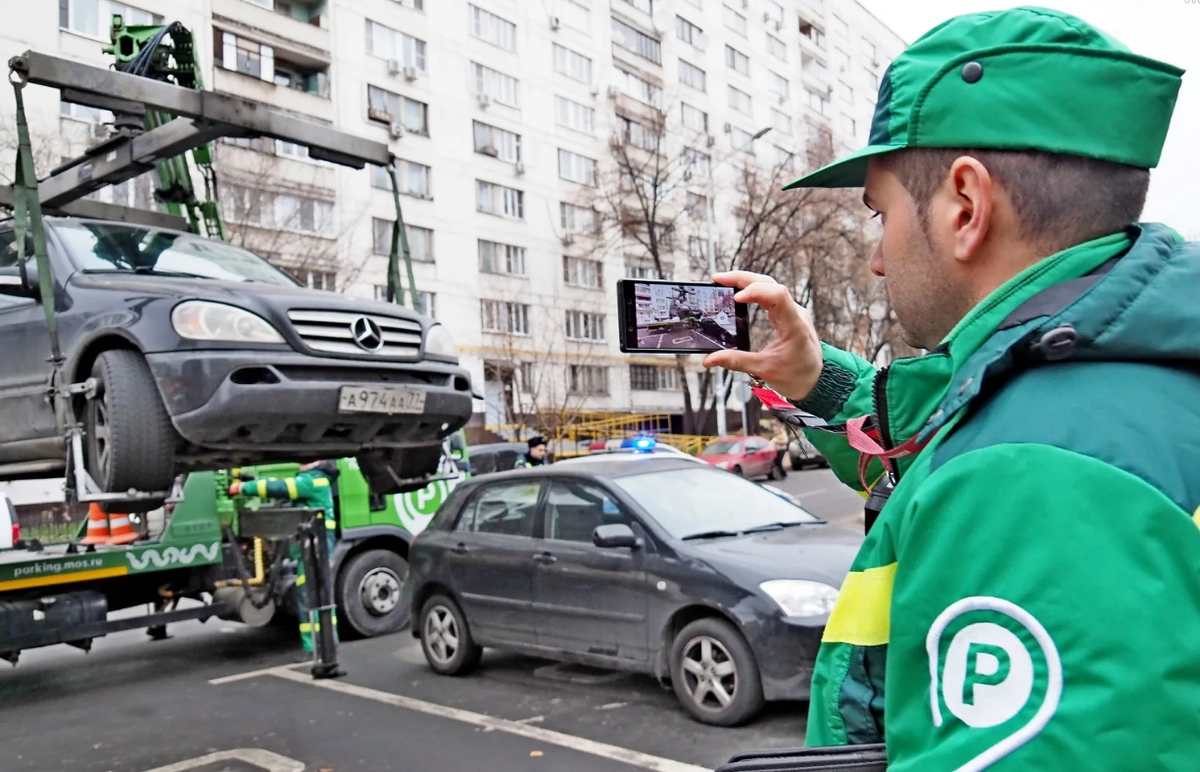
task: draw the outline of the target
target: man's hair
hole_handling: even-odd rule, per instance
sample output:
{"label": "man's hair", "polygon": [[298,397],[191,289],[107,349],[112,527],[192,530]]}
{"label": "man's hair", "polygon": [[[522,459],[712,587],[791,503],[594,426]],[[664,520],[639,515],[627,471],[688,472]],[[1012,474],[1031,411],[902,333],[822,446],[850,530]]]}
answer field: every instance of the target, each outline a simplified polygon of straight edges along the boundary
{"label": "man's hair", "polygon": [[1079,156],[1035,151],[909,148],[879,157],[885,168],[893,172],[916,202],[922,228],[927,229],[929,205],[935,192],[945,179],[954,161],[964,155],[977,159],[1008,194],[1013,203],[1022,239],[1052,253],[1123,229],[1140,219],[1147,195],[1151,172],[1133,166]]}

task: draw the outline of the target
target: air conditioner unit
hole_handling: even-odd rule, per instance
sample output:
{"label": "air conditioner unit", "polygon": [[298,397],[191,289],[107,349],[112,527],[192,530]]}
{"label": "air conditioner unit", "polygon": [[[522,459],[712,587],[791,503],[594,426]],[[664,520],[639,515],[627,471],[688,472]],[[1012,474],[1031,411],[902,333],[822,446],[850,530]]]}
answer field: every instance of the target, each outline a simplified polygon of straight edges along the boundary
{"label": "air conditioner unit", "polygon": [[770,12],[764,12],[763,17],[763,22],[766,23],[770,22],[772,17],[771,16]]}
{"label": "air conditioner unit", "polygon": [[710,135],[706,137],[706,145],[709,147],[714,147],[716,143],[716,138]]}
{"label": "air conditioner unit", "polygon": [[402,62],[393,59],[388,61],[388,72],[393,75],[400,74],[404,69]]}
{"label": "air conditioner unit", "polygon": [[774,23],[774,29],[779,32],[782,28],[782,21],[778,20],[777,19]]}
{"label": "air conditioner unit", "polygon": [[726,122],[723,127],[723,131],[728,134],[731,133],[732,129],[732,124],[728,122]]}
{"label": "air conditioner unit", "polygon": [[749,0],[742,0],[742,8],[744,9],[748,9],[749,5]]}
{"label": "air conditioner unit", "polygon": [[610,85],[607,90],[608,97],[613,98],[617,97],[620,93],[620,89],[614,85]]}
{"label": "air conditioner unit", "polygon": [[523,163],[518,162],[514,166],[514,171],[516,175],[521,176],[525,174],[526,169]]}
{"label": "air conditioner unit", "polygon": [[89,138],[97,140],[104,140],[108,138],[109,134],[109,126],[103,123],[97,122],[89,124]]}
{"label": "air conditioner unit", "polygon": [[779,103],[782,104],[786,103],[788,98],[787,94],[779,94],[778,99]]}
{"label": "air conditioner unit", "polygon": [[410,81],[416,80],[420,76],[420,71],[414,66],[408,65],[403,67],[402,73],[405,78]]}
{"label": "air conditioner unit", "polygon": [[561,20],[559,16],[551,16],[550,21],[550,26],[552,30],[558,30],[561,25]]}
{"label": "air conditioner unit", "polygon": [[567,233],[562,237],[561,241],[564,246],[570,246],[575,243],[575,238],[573,234]]}
{"label": "air conditioner unit", "polygon": [[389,126],[389,133],[392,138],[397,139],[402,138],[406,132],[404,125],[399,122],[392,122]]}
{"label": "air conditioner unit", "polygon": [[482,154],[494,157],[498,157],[498,151],[496,147],[490,145],[486,145],[478,149],[478,152]]}
{"label": "air conditioner unit", "polygon": [[477,94],[477,99],[481,107],[486,108],[492,104],[492,98],[490,94],[484,93]]}

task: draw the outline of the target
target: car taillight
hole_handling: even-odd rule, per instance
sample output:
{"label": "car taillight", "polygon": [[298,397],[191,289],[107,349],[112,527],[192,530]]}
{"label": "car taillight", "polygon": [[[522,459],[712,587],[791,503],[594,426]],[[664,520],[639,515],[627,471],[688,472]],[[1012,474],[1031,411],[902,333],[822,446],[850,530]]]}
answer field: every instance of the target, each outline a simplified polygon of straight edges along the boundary
{"label": "car taillight", "polygon": [[20,527],[19,523],[12,523],[12,545],[16,546],[20,540]]}

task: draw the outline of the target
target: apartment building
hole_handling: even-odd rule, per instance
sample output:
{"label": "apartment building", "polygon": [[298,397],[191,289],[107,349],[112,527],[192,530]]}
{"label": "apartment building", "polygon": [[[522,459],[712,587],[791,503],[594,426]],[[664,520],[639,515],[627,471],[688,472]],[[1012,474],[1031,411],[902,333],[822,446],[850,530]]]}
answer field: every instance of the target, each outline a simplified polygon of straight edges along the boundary
{"label": "apartment building", "polygon": [[[619,249],[599,251],[578,235],[592,231],[595,212],[578,204],[581,187],[595,185],[615,130],[635,145],[648,141],[637,110],[669,106],[680,125],[707,138],[690,159],[697,185],[687,205],[710,208],[719,223],[730,215],[736,164],[773,164],[828,136],[839,152],[865,144],[879,80],[904,43],[855,0],[466,0],[64,0],[28,4],[20,22],[0,30],[0,57],[33,48],[100,64],[111,13],[121,13],[134,22],[180,21],[195,33],[208,88],[252,98],[390,144],[401,161],[397,172],[421,309],[448,326],[486,399],[476,406],[481,422],[505,423],[510,411],[567,404],[591,411],[680,412],[682,403],[676,371],[654,358],[622,356],[617,346],[615,281],[653,275],[646,262]],[[240,240],[313,287],[382,298],[394,211],[389,176],[384,169],[349,170],[308,159],[305,149],[274,141],[242,140],[219,144],[220,201]],[[34,125],[58,144],[47,152],[67,155],[98,134],[102,113],[58,101],[56,92],[31,88],[27,97]],[[133,181],[101,195],[109,201],[144,206],[152,202],[149,181]],[[702,256],[707,239],[692,235],[686,248]],[[11,95],[0,100],[4,123],[12,121]],[[770,132],[750,145],[751,136],[769,126]],[[676,276],[689,279],[683,259]]]}

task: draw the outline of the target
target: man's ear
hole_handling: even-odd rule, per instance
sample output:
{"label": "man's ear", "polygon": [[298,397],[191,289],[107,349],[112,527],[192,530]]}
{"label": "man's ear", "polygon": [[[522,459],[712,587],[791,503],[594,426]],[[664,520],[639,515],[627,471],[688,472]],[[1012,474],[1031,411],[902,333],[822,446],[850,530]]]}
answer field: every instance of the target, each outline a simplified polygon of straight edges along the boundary
{"label": "man's ear", "polygon": [[963,156],[953,161],[943,189],[948,198],[948,206],[944,216],[952,228],[952,246],[954,259],[965,262],[974,259],[979,253],[993,225],[995,214],[995,193],[994,180],[986,168],[975,157]]}

